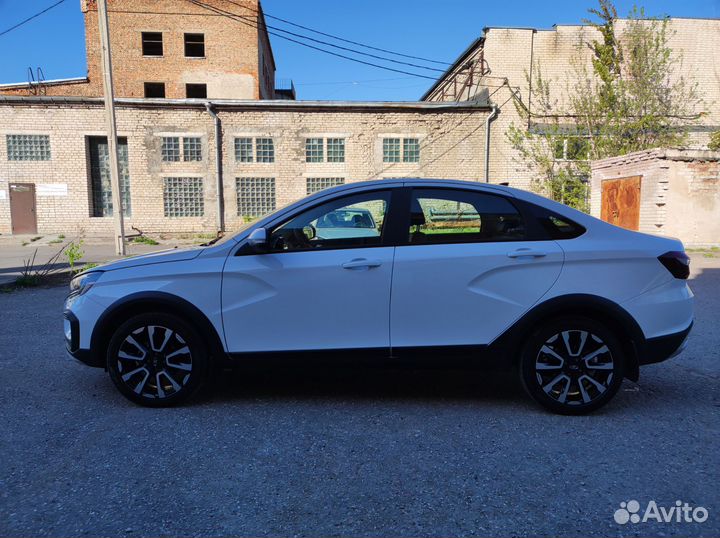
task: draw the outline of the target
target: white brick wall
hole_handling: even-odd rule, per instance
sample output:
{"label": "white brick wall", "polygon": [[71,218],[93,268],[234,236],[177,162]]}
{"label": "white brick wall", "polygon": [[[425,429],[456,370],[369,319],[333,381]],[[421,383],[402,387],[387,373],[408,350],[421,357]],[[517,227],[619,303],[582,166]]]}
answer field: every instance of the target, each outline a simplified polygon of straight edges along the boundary
{"label": "white brick wall", "polygon": [[[344,177],[346,182],[397,176],[480,180],[483,175],[485,108],[437,109],[350,105],[340,108],[319,105],[313,108],[281,108],[266,104],[260,106],[220,107],[219,112],[223,125],[223,162],[226,229],[237,228],[243,219],[238,214],[234,178],[244,176],[275,177],[278,207],[306,196],[306,177]],[[147,232],[197,232],[214,230],[216,219],[215,141],[213,119],[200,107],[177,106],[169,104],[146,107],[122,105],[117,110],[118,134],[128,138],[132,215],[125,220],[128,231],[133,226]],[[37,197],[38,233],[61,233],[112,234],[112,219],[92,217],[87,141],[87,136],[103,136],[105,127],[103,107],[98,103],[54,103],[37,99],[34,104],[0,101],[0,190],[8,191],[8,183],[66,183],[69,195],[62,197]],[[191,218],[164,218],[163,177],[184,175],[204,177],[205,216]],[[31,132],[50,134],[52,160],[45,162],[12,162],[7,160],[5,134]],[[162,133],[190,133],[203,138],[203,162],[162,162],[160,152]],[[345,138],[345,163],[305,163],[305,139],[308,133],[344,134]],[[234,137],[249,134],[274,138],[275,163],[239,163],[235,161]],[[420,163],[382,163],[382,137],[388,133],[421,138]],[[0,200],[0,233],[11,232],[9,197]]]}

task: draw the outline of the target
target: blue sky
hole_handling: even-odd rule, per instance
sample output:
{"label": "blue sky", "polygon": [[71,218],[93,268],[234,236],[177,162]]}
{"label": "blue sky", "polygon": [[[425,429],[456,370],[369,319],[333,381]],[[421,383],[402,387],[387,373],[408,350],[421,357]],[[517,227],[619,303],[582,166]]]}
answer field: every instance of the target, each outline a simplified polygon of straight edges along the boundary
{"label": "blue sky", "polygon": [[[484,26],[516,26],[549,27],[554,24],[577,23],[586,17],[591,1],[506,0],[501,2],[474,0],[263,0],[263,6],[267,13],[307,26],[356,41],[399,52],[451,63],[481,32]],[[277,77],[294,79],[300,99],[369,100],[416,100],[431,85],[431,81],[361,65],[311,50],[271,36],[278,69]],[[38,18],[0,38],[0,83],[26,81],[28,67],[42,67],[47,79],[84,76],[86,72],[83,22],[78,0],[67,1]],[[712,18],[720,17],[720,0],[649,0],[643,4],[648,15]],[[0,0],[0,32],[52,4],[58,0]],[[620,14],[627,14],[635,1],[617,1],[616,5]],[[391,64],[385,65],[433,75],[437,73]],[[269,19],[268,24],[284,27],[299,33],[304,32]]]}

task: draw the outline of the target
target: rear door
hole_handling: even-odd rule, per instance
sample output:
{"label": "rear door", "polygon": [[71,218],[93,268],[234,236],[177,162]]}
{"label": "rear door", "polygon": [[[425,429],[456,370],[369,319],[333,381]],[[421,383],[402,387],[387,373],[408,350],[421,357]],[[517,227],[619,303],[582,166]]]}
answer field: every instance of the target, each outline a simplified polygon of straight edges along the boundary
{"label": "rear door", "polygon": [[393,349],[409,347],[478,345],[489,344],[535,303],[553,284],[559,275],[563,260],[563,250],[552,240],[529,241],[527,223],[510,198],[478,191],[449,188],[413,188],[412,193],[406,243],[396,248],[392,287],[391,312],[391,345]]}

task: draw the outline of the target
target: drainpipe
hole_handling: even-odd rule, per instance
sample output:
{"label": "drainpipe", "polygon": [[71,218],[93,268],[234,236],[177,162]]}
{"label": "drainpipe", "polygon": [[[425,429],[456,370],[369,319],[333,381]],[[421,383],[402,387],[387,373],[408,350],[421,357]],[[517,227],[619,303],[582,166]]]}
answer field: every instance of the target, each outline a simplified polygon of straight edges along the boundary
{"label": "drainpipe", "polygon": [[210,100],[205,103],[206,110],[214,121],[216,153],[215,159],[216,161],[216,184],[217,206],[217,225],[218,233],[224,232],[224,206],[222,156],[222,134],[221,121],[218,115],[213,109],[213,104]]}
{"label": "drainpipe", "polygon": [[485,124],[485,144],[484,167],[484,181],[489,184],[489,174],[490,130],[490,124],[497,116],[500,108],[496,105],[492,105],[492,109],[491,113],[487,116]]}

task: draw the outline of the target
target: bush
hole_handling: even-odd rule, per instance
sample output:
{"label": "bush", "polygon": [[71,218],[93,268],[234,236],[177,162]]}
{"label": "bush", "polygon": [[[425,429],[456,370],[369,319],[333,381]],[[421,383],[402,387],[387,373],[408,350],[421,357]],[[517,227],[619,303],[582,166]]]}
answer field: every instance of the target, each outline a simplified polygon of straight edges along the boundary
{"label": "bush", "polygon": [[712,133],[710,137],[710,140],[708,144],[708,149],[716,151],[720,150],[720,131],[715,131],[717,132]]}

